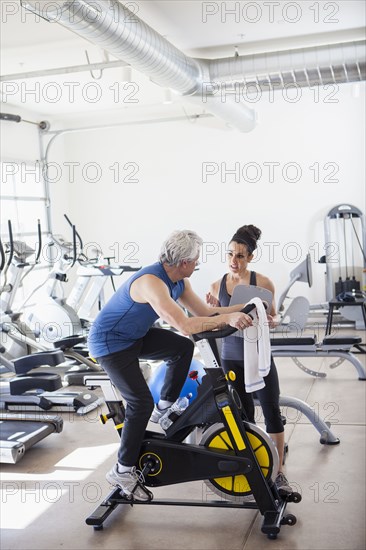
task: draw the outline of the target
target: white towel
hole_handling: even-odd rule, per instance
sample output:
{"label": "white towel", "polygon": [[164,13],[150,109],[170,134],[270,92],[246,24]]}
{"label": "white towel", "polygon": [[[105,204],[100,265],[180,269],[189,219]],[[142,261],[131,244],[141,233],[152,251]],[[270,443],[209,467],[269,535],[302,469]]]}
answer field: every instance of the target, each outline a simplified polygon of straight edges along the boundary
{"label": "white towel", "polygon": [[269,325],[265,309],[260,298],[255,297],[247,303],[256,305],[256,309],[250,312],[254,319],[252,326],[245,329],[243,333],[244,339],[244,367],[245,389],[247,393],[251,393],[261,389],[265,386],[264,377],[269,374],[271,362],[271,354]]}

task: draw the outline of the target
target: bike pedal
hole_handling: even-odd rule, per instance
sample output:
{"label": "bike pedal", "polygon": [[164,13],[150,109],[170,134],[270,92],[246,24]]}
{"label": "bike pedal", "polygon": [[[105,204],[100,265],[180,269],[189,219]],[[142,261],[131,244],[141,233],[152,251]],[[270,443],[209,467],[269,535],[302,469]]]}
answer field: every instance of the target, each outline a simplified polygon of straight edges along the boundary
{"label": "bike pedal", "polygon": [[129,502],[132,504],[133,500],[133,495],[131,494],[127,495],[126,492],[125,494],[121,488],[119,493],[120,497],[120,498]]}
{"label": "bike pedal", "polygon": [[153,499],[153,493],[150,491],[145,487],[141,485],[138,487],[143,490],[143,492],[147,495],[148,499],[143,501],[138,499],[135,499],[134,496],[133,491],[131,494],[127,495],[121,491],[120,495],[121,493],[122,498],[129,502],[132,506],[135,503],[139,503],[143,502],[144,503],[148,503],[152,501]]}
{"label": "bike pedal", "polygon": [[[153,500],[153,496],[154,496],[152,492],[148,490],[145,486],[140,486],[140,487],[148,497],[148,500],[145,502],[151,502]],[[133,498],[133,493],[132,496]]]}

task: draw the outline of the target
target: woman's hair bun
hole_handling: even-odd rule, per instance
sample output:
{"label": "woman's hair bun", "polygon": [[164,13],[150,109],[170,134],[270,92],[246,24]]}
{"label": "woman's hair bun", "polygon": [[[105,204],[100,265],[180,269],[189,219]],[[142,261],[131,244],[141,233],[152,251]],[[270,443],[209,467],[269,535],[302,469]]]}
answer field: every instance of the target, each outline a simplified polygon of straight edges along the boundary
{"label": "woman's hair bun", "polygon": [[246,244],[249,254],[252,254],[257,247],[257,242],[261,236],[261,230],[255,226],[250,224],[251,225],[245,225],[238,228],[231,240],[232,241],[244,244]]}

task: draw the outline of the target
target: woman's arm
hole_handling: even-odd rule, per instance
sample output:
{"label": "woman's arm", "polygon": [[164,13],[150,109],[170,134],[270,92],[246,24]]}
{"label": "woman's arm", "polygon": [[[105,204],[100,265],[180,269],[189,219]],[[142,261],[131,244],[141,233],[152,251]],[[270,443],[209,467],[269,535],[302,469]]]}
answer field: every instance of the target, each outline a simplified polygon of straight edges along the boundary
{"label": "woman's arm", "polygon": [[211,284],[209,291],[206,295],[206,303],[211,306],[216,307],[220,307],[219,296],[219,292],[220,288],[221,280],[219,280]]}

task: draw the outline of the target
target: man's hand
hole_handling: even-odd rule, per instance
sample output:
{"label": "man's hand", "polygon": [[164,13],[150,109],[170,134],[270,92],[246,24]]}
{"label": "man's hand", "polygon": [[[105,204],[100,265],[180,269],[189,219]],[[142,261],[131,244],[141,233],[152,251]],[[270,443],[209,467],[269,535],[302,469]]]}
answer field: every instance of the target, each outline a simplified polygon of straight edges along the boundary
{"label": "man's hand", "polygon": [[248,315],[244,313],[238,313],[234,313],[228,314],[228,324],[234,328],[241,330],[253,325],[253,319]]}

